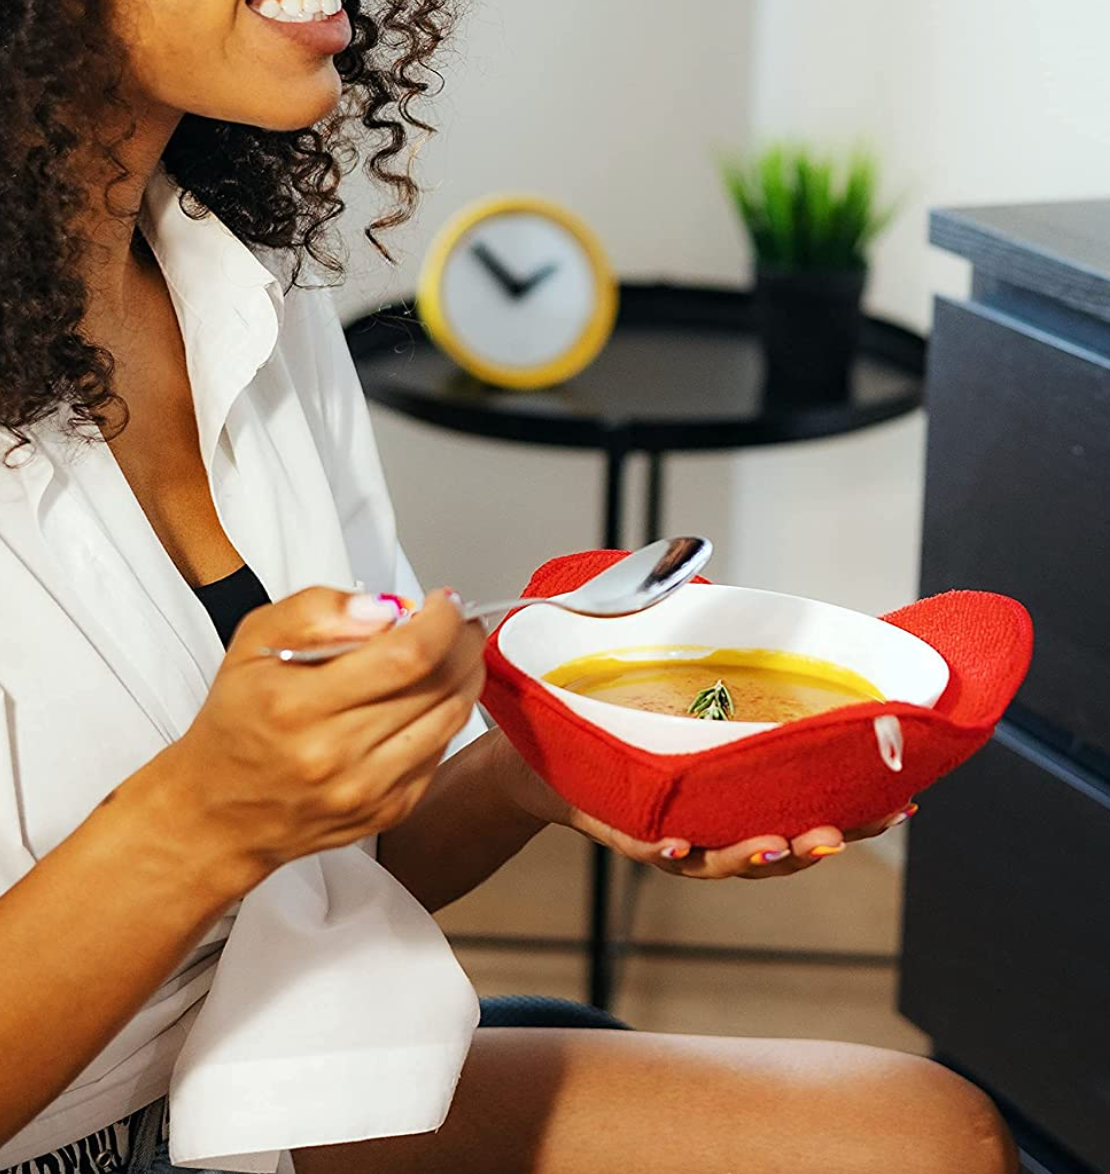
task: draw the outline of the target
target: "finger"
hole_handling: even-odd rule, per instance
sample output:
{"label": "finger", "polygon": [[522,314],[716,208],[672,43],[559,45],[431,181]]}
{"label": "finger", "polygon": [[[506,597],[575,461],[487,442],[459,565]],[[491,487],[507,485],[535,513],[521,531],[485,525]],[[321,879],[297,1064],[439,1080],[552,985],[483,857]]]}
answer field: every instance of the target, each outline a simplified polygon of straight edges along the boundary
{"label": "finger", "polygon": [[348,742],[355,760],[363,758],[377,747],[394,738],[425,715],[455,698],[466,712],[468,720],[479,700],[485,683],[485,665],[481,661],[471,666],[456,666],[423,684],[417,689],[396,698],[378,702],[347,711],[333,720]]}
{"label": "finger", "polygon": [[468,715],[472,714],[483,689],[485,677],[484,665],[480,662],[459,679],[439,676],[419,689],[397,698],[375,702],[317,721],[311,735],[336,748],[341,770],[356,767],[378,747],[396,738],[426,715],[455,698]]}
{"label": "finger", "polygon": [[364,647],[321,665],[269,664],[266,671],[279,673],[280,705],[296,710],[302,721],[350,710],[423,688],[430,704],[442,698],[462,675],[481,664],[484,637],[477,625],[465,625],[457,606],[443,593],[435,593],[422,611],[405,624],[367,639]]}
{"label": "finger", "polygon": [[708,878],[755,877],[770,875],[770,869],[784,865],[792,856],[790,842],[781,836],[762,836],[720,849],[708,850],[703,853],[702,868]]}
{"label": "finger", "polygon": [[360,770],[369,790],[376,789],[379,794],[407,775],[420,764],[430,759],[442,759],[452,739],[465,727],[472,713],[473,701],[469,695],[457,693],[450,695],[398,731],[391,737],[374,746],[364,758]]}
{"label": "finger", "polygon": [[797,861],[788,850],[785,856],[770,864],[754,864],[750,858],[739,858],[729,850],[712,850],[694,849],[683,861],[671,864],[665,862],[656,866],[663,870],[688,879],[704,881],[715,881],[727,879],[743,879],[758,880],[789,876],[810,866],[808,862]]}
{"label": "finger", "polygon": [[[257,658],[262,648],[299,648],[327,642],[368,638],[392,626],[399,616],[396,606],[369,596],[356,596],[351,593],[323,587],[314,587],[301,591],[277,603],[254,609],[240,622],[228,649],[228,659],[232,661]],[[350,609],[354,600],[358,601],[355,611]]]}
{"label": "finger", "polygon": [[855,842],[876,837],[909,821],[919,810],[919,805],[912,801],[908,806],[888,816],[882,820],[871,823],[858,828],[845,831],[844,837],[847,842]]}
{"label": "finger", "polygon": [[665,849],[689,851],[689,846],[685,841],[663,840],[653,843],[640,841],[629,835],[611,827],[600,820],[579,809],[573,809],[571,823],[573,829],[600,845],[611,849],[635,861],[646,864],[653,863],[657,857],[661,859]]}
{"label": "finger", "polygon": [[838,855],[844,851],[846,847],[844,836],[840,829],[830,826],[823,826],[811,830],[791,840],[792,854],[801,862],[814,863],[831,856]]}
{"label": "finger", "polygon": [[366,643],[366,647],[337,659],[311,674],[320,677],[319,688],[326,692],[332,705],[346,709],[398,695],[430,681],[442,670],[444,680],[457,679],[481,663],[486,638],[478,625],[465,624],[458,607],[446,593],[438,592],[429,598],[425,608],[404,625],[383,633]]}

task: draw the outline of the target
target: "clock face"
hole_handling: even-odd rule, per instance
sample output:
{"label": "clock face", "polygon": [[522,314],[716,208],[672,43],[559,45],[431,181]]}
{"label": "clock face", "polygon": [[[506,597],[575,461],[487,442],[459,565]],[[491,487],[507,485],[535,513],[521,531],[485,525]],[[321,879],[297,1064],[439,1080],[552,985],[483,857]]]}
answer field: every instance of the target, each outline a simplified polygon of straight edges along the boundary
{"label": "clock face", "polygon": [[597,319],[604,281],[585,246],[567,227],[538,212],[512,211],[486,217],[459,237],[444,265],[440,290],[442,313],[447,327],[479,361],[501,368],[541,369],[558,361],[578,347]]}

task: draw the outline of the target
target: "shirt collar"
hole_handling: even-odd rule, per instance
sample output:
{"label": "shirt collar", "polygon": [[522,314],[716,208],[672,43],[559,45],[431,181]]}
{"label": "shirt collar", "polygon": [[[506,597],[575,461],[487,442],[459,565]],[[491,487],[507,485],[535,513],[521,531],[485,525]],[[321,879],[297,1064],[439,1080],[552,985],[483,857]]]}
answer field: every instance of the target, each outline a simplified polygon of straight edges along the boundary
{"label": "shirt collar", "polygon": [[[280,332],[284,308],[283,281],[211,213],[198,220],[188,216],[180,206],[179,191],[160,167],[149,181],[139,223],[167,282],[183,336],[203,459],[210,474],[219,439],[235,401],[274,354]],[[16,479],[35,519],[44,495],[54,478],[57,453],[51,454],[51,439],[61,443],[68,409],[65,405],[26,430],[33,444],[14,459],[20,476]],[[77,424],[75,432],[102,444],[96,427]],[[0,448],[6,452],[9,435],[0,432]]]}
{"label": "shirt collar", "polygon": [[209,471],[219,438],[236,399],[274,354],[285,309],[281,277],[266,265],[211,212],[196,220],[182,209],[179,191],[160,167],[148,183],[139,225],[160,266],[176,310],[184,341],[204,462]]}

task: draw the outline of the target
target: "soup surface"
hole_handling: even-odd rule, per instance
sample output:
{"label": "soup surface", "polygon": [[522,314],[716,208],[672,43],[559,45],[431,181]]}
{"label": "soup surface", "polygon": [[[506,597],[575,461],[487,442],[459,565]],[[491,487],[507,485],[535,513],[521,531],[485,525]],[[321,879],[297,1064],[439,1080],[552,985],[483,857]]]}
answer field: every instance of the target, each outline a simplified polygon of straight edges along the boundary
{"label": "soup surface", "polygon": [[570,661],[546,675],[545,681],[578,694],[625,707],[674,716],[687,716],[697,694],[721,681],[726,685],[734,707],[731,720],[755,723],[785,723],[840,707],[884,698],[872,684],[852,671],[824,661],[789,653],[761,650],[713,650],[663,648],[655,649],[616,650]]}

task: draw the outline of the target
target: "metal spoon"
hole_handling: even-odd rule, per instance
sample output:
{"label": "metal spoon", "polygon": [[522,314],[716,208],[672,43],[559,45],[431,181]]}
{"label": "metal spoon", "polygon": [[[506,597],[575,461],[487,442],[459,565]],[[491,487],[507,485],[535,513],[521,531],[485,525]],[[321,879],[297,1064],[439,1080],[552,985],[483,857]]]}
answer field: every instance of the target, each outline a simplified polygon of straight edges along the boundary
{"label": "metal spoon", "polygon": [[[627,557],[571,592],[556,597],[519,599],[486,604],[466,604],[462,612],[468,622],[539,604],[547,604],[581,615],[597,618],[614,618],[636,614],[661,602],[699,573],[713,554],[713,544],[706,538],[686,537],[656,542]],[[262,648],[261,653],[292,664],[319,664],[362,648],[366,641],[354,641],[302,650]]]}

